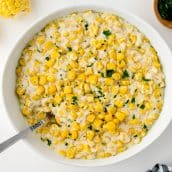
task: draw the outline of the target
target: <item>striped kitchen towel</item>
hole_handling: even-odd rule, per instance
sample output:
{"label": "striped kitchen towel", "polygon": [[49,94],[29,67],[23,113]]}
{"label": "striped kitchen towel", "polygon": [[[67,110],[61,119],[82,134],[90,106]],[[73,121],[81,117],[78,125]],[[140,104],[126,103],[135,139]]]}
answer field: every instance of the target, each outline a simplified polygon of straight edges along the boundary
{"label": "striped kitchen towel", "polygon": [[172,172],[172,167],[169,166],[164,164],[156,164],[152,169],[147,171],[148,172]]}

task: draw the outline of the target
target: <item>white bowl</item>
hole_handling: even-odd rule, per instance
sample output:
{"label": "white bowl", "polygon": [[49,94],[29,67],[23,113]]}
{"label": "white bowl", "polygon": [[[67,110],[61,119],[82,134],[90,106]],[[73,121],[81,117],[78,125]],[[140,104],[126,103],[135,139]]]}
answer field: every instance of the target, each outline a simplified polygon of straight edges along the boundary
{"label": "white bowl", "polygon": [[172,102],[172,81],[171,77],[172,69],[172,55],[170,50],[165,42],[157,32],[153,28],[137,17],[124,11],[120,10],[115,7],[111,7],[108,4],[104,6],[88,6],[84,5],[78,6],[62,9],[51,14],[39,20],[34,24],[24,33],[16,44],[8,58],[3,75],[2,88],[4,104],[6,108],[7,113],[12,124],[18,132],[19,131],[27,126],[23,117],[19,109],[18,99],[15,94],[15,85],[16,79],[15,70],[17,63],[17,61],[23,48],[24,48],[26,44],[40,29],[44,27],[46,23],[60,16],[62,16],[74,11],[81,11],[90,9],[98,11],[114,13],[124,18],[129,22],[139,28],[150,40],[152,44],[159,54],[160,58],[166,78],[166,86],[165,91],[164,104],[163,109],[159,118],[150,131],[149,131],[147,136],[143,139],[141,143],[132,147],[126,151],[116,156],[104,159],[98,160],[69,160],[62,157],[52,151],[45,145],[41,143],[40,139],[38,139],[36,135],[32,134],[24,141],[29,144],[31,148],[38,152],[43,156],[54,161],[63,163],[68,164],[82,166],[101,166],[119,162],[132,156],[136,154],[141,151],[149,145],[160,136],[160,135],[166,128],[170,122],[172,118],[172,108],[170,107]]}

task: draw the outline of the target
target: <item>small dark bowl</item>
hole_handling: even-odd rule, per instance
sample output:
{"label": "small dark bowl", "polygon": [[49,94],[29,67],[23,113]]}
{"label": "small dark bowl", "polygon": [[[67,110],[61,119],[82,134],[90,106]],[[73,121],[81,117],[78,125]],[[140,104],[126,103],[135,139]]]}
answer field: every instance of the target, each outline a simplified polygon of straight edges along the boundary
{"label": "small dark bowl", "polygon": [[158,0],[154,0],[154,8],[155,14],[160,23],[167,27],[172,29],[172,21],[166,20],[161,17],[158,9]]}

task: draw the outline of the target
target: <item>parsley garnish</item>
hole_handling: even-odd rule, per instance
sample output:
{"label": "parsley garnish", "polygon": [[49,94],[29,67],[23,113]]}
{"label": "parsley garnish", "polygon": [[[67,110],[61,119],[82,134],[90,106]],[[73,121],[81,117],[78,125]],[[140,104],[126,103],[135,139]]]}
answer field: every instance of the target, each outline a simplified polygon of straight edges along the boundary
{"label": "parsley garnish", "polygon": [[65,145],[66,146],[69,144],[66,142]]}
{"label": "parsley garnish", "polygon": [[52,142],[50,141],[52,140],[47,139],[47,145],[50,146]]}
{"label": "parsley garnish", "polygon": [[137,133],[135,136],[134,134],[134,138],[138,137]]}
{"label": "parsley garnish", "polygon": [[144,124],[143,127],[143,129],[148,130],[147,125]]}
{"label": "parsley garnish", "polygon": [[94,63],[90,63],[92,64],[87,65],[87,67],[92,67]]}
{"label": "parsley garnish", "polygon": [[72,51],[72,48],[71,47],[67,47],[68,51]]}
{"label": "parsley garnish", "polygon": [[143,104],[139,107],[142,109],[146,108],[145,107],[145,105]]}
{"label": "parsley garnish", "polygon": [[127,70],[124,70],[123,73],[122,77],[123,79],[129,77],[129,74]]}
{"label": "parsley garnish", "polygon": [[78,100],[77,96],[73,96],[72,99],[72,103],[73,105],[77,105],[79,103],[77,102]]}
{"label": "parsley garnish", "polygon": [[84,26],[86,31],[87,29],[88,31],[88,27],[89,25],[87,21],[86,21]]}
{"label": "parsley garnish", "polygon": [[118,96],[116,95],[115,94],[113,98],[116,98]]}
{"label": "parsley garnish", "polygon": [[124,103],[127,104],[128,104],[129,100],[129,99]]}
{"label": "parsley garnish", "polygon": [[104,77],[104,73],[101,73],[101,76]]}
{"label": "parsley garnish", "polygon": [[151,80],[144,77],[142,77],[142,80],[146,81],[150,81]]}
{"label": "parsley garnish", "polygon": [[105,30],[104,29],[103,34],[107,37],[112,34],[110,30]]}
{"label": "parsley garnish", "polygon": [[106,76],[108,77],[112,77],[112,76],[114,72],[114,70],[106,70]]}
{"label": "parsley garnish", "polygon": [[92,125],[91,124],[90,126],[87,127],[91,130],[93,129]]}
{"label": "parsley garnish", "polygon": [[133,103],[135,103],[135,97],[133,97],[131,101]]}
{"label": "parsley garnish", "polygon": [[48,56],[44,58],[47,60],[48,62],[50,58]]}
{"label": "parsley garnish", "polygon": [[133,119],[137,118],[135,116],[135,114],[133,114],[132,119]]}
{"label": "parsley garnish", "polygon": [[107,112],[107,108],[105,106],[104,111],[105,112]]}

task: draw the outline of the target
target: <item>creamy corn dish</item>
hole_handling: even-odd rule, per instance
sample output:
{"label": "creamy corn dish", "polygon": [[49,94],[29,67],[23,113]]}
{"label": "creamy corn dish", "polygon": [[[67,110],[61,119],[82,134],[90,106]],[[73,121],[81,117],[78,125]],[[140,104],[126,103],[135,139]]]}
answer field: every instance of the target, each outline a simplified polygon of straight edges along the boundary
{"label": "creamy corn dish", "polygon": [[95,159],[113,156],[126,150],[135,144],[140,143],[142,139],[147,133],[159,116],[163,105],[163,97],[165,85],[165,79],[157,53],[147,38],[137,28],[130,24],[122,18],[112,14],[93,11],[86,11],[82,12],[76,12],[57,19],[51,22],[47,25],[38,33],[32,39],[23,50],[16,69],[17,78],[16,83],[16,92],[18,96],[21,111],[30,126],[44,118],[47,122],[43,126],[36,131],[42,141],[55,151],[61,155],[71,159]]}

